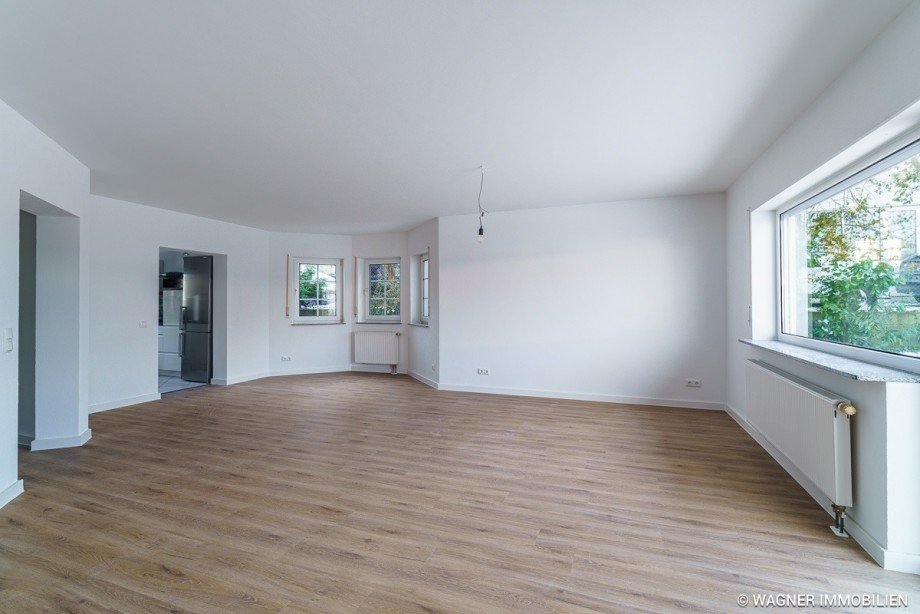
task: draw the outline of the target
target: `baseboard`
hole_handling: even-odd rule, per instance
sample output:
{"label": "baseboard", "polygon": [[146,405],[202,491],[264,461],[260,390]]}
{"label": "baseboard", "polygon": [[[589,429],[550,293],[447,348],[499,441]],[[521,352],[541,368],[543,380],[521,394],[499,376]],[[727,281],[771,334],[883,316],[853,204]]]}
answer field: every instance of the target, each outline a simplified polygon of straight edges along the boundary
{"label": "baseboard", "polygon": [[100,403],[90,405],[87,413],[91,414],[138,404],[158,400],[162,397],[159,393],[155,393]]}
{"label": "baseboard", "polygon": [[884,569],[889,570],[913,574],[920,574],[920,555],[888,551],[886,549],[884,559]]}
{"label": "baseboard", "polygon": [[8,503],[24,492],[24,484],[22,479],[17,480],[0,492],[0,509]]}
{"label": "baseboard", "polygon": [[87,429],[79,435],[71,437],[36,439],[31,442],[31,451],[38,451],[65,448],[82,446],[91,438],[92,434],[91,429]]}
{"label": "baseboard", "polygon": [[[387,365],[357,364],[352,364],[349,370],[355,372],[378,373],[386,373],[388,374],[392,372],[392,368]],[[397,374],[407,374],[407,370],[401,370],[397,369]]]}
{"label": "baseboard", "polygon": [[274,375],[274,373],[266,372],[257,373],[241,376],[232,377],[224,379],[216,378],[212,378],[210,384],[218,386],[228,386],[249,381],[260,379]]}
{"label": "baseboard", "polygon": [[432,379],[426,377],[414,371],[409,370],[408,373],[409,376],[426,385],[437,390],[439,387],[438,382]]}
{"label": "baseboard", "polygon": [[438,390],[532,397],[624,404],[700,409],[722,411],[725,407],[723,403],[719,402],[624,396],[588,393],[580,393],[561,391],[486,387],[442,383],[437,386]]}
{"label": "baseboard", "polygon": [[351,371],[351,365],[337,365],[335,366],[318,367],[308,368],[302,368],[282,369],[272,370],[271,376],[308,375],[313,374],[335,373],[338,372],[347,372]]}
{"label": "baseboard", "polygon": [[[810,479],[806,476],[779,450],[774,446],[757,429],[730,406],[726,406],[725,411],[730,416],[778,463],[789,473],[827,513],[833,519],[832,501],[818,489]],[[850,535],[878,564],[889,570],[888,559],[889,554],[884,547],[859,524],[854,518],[847,516],[845,523],[846,529]],[[902,555],[907,557],[914,556],[913,564],[917,565],[916,569],[920,570],[920,558],[913,555]],[[910,561],[901,561],[909,565]]]}

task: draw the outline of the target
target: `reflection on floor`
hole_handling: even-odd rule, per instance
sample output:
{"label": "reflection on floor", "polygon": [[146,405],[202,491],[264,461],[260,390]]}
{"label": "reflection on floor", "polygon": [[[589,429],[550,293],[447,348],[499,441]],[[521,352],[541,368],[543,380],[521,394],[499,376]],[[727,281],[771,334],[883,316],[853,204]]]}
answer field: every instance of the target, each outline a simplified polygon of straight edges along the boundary
{"label": "reflection on floor", "polygon": [[170,375],[165,375],[161,373],[158,377],[158,392],[162,394],[165,393],[207,385],[203,383],[185,381],[178,376]]}

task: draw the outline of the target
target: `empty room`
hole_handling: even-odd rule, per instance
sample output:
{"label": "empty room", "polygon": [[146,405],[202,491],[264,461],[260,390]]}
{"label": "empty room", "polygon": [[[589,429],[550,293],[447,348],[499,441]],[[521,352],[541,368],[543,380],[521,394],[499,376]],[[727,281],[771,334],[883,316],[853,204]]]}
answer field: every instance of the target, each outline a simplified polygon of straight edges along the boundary
{"label": "empty room", "polygon": [[0,612],[553,612],[916,611],[920,606],[920,0],[0,0],[0,511]]}

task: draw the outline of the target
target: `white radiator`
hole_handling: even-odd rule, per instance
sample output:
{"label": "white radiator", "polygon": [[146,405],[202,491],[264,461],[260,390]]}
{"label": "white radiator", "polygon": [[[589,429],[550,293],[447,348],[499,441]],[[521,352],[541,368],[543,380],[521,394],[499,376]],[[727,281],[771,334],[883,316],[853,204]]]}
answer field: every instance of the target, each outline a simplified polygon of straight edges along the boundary
{"label": "white radiator", "polygon": [[[847,399],[760,361],[748,360],[746,370],[748,421],[837,507],[852,507],[851,444],[850,439],[851,415],[856,411]],[[838,517],[838,528],[843,531],[842,519]],[[835,507],[839,516],[844,511]]]}
{"label": "white radiator", "polygon": [[354,362],[360,364],[379,364],[395,366],[399,361],[399,333],[389,332],[354,332]]}

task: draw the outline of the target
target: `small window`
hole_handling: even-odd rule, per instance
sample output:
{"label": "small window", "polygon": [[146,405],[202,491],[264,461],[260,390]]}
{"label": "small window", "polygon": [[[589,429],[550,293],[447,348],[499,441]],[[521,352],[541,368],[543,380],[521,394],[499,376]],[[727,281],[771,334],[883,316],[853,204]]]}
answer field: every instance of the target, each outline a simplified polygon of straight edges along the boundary
{"label": "small window", "polygon": [[920,256],[917,251],[920,216],[920,142],[880,161],[781,215],[781,257],[782,333],[910,357],[920,357]]}
{"label": "small window", "polygon": [[401,321],[400,302],[401,293],[400,278],[400,260],[397,258],[368,260],[366,267],[366,282],[365,293],[367,297],[366,308],[366,319],[372,321]]}
{"label": "small window", "polygon": [[292,323],[325,323],[342,321],[342,314],[340,285],[342,265],[340,260],[296,258],[292,260],[293,296]]}
{"label": "small window", "polygon": [[420,290],[419,321],[424,324],[428,324],[429,320],[430,310],[429,280],[429,254],[422,254],[420,257],[419,276],[420,274],[419,286]]}

